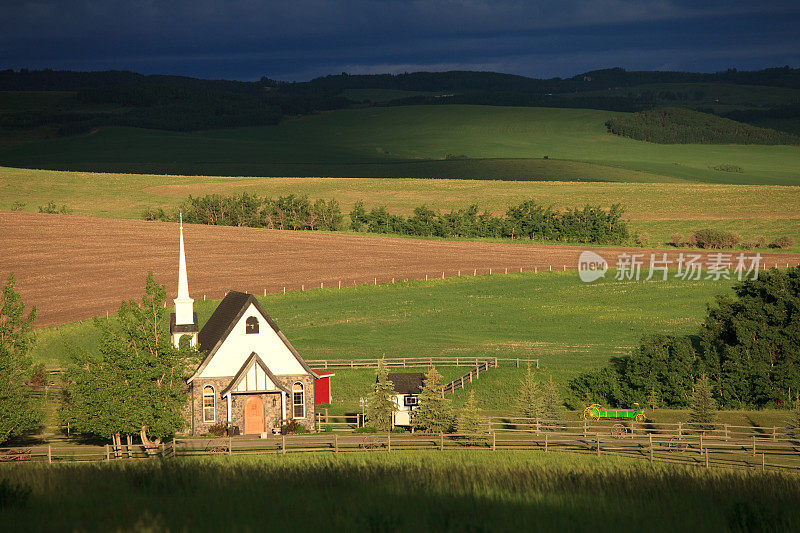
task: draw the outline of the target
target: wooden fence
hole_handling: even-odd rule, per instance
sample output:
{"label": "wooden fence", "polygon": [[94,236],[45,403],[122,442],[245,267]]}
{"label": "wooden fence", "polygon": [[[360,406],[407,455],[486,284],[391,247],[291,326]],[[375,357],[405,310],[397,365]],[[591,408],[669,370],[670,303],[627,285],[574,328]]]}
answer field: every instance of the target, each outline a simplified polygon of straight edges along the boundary
{"label": "wooden fence", "polygon": [[467,373],[455,379],[444,386],[443,391],[443,395],[449,393],[454,393],[457,388],[463,389],[465,387],[465,383],[472,383],[474,378],[476,380],[480,378],[480,373],[485,372],[492,368],[496,368],[497,364],[496,360],[487,360],[480,364],[476,365],[474,369]]}
{"label": "wooden fence", "polygon": [[502,431],[474,434],[348,434],[324,433],[311,435],[255,437],[219,437],[176,439],[151,450],[150,454],[141,446],[122,446],[115,449],[110,446],[75,446],[69,447],[41,446],[0,449],[0,461],[36,461],[43,462],[132,460],[157,457],[168,458],[203,455],[281,454],[291,453],[375,451],[424,450],[463,450],[494,451],[513,450],[550,451],[618,456],[704,467],[735,467],[800,470],[800,440],[782,436],[785,432],[776,430],[774,435],[752,435],[748,438],[730,435],[728,439],[701,433],[676,435],[644,432],[610,433],[606,431],[584,432],[582,426],[576,431],[568,425],[545,425],[540,420],[540,431]]}
{"label": "wooden fence", "polygon": [[377,368],[379,362],[383,360],[387,367],[429,367],[433,366],[448,367],[474,367],[484,363],[491,362],[493,367],[497,367],[501,361],[512,363],[519,367],[520,363],[525,364],[529,363],[539,369],[539,359],[519,358],[475,357],[417,357],[415,358],[394,358],[342,359],[306,360],[307,364],[314,369],[343,368]]}
{"label": "wooden fence", "polygon": [[43,445],[20,447],[12,447],[0,448],[0,462],[13,462],[32,461],[53,463],[58,462],[78,462],[107,461],[127,459],[140,459],[157,457],[164,458],[175,457],[174,441],[152,447],[149,451],[144,445],[122,445],[117,447],[110,445],[101,446],[87,445],[63,446]]}

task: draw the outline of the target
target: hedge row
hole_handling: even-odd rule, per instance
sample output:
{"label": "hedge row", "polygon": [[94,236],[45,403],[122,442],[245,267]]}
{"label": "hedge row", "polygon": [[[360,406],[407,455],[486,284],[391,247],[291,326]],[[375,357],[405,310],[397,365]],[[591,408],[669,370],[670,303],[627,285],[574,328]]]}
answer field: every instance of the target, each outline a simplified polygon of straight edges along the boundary
{"label": "hedge row", "polygon": [[[183,215],[183,220],[189,223],[230,226],[239,226],[294,230],[321,230],[336,231],[342,228],[342,214],[336,199],[318,199],[312,204],[307,196],[286,195],[276,199],[243,193],[235,196],[209,195],[201,197],[190,197],[178,208]],[[175,220],[178,213],[168,214],[162,209],[146,211],[143,216],[146,220]]]}
{"label": "hedge row", "polygon": [[479,214],[479,207],[474,204],[467,208],[448,212],[436,212],[423,205],[415,209],[411,217],[391,214],[383,207],[374,208],[367,212],[362,202],[357,202],[350,214],[351,230],[419,236],[456,237],[518,238],[554,241],[605,244],[618,244],[626,242],[629,236],[626,222],[622,219],[623,207],[616,203],[608,211],[598,206],[586,206],[582,209],[568,209],[562,212],[538,204],[532,199],[519,205],[510,207],[504,216],[498,217],[486,212]]}
{"label": "hedge row", "polygon": [[[391,214],[383,206],[366,211],[363,201],[357,202],[350,214],[350,229],[359,232],[384,233],[417,236],[513,238],[604,244],[620,244],[626,242],[629,236],[627,224],[622,218],[623,208],[617,203],[607,210],[597,206],[587,206],[582,209],[568,209],[563,212],[544,207],[531,200],[509,208],[504,216],[497,217],[487,212],[480,213],[477,205],[448,212],[436,212],[423,205],[416,208],[410,217]],[[213,225],[260,227],[276,229],[337,231],[343,228],[343,217],[337,201],[318,199],[312,203],[307,196],[287,195],[275,199],[245,193],[234,196],[208,195],[201,197],[190,197],[179,206],[185,222]],[[142,216],[148,220],[176,220],[178,209],[170,215],[162,209],[147,210]]]}

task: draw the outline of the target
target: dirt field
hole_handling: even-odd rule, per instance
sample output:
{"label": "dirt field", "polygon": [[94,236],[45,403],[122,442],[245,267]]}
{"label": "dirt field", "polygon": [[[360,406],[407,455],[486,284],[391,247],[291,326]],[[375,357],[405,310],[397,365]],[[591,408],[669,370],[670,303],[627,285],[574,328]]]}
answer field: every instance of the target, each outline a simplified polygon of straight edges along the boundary
{"label": "dirt field", "polygon": [[[524,243],[491,243],[443,241],[208,226],[186,225],[185,233],[190,292],[195,299],[222,297],[227,289],[258,293],[294,290],[345,285],[389,282],[394,279],[420,279],[447,276],[479,274],[519,271],[576,268],[581,247],[535,245]],[[53,325],[113,313],[123,299],[140,297],[147,271],[152,269],[158,281],[165,284],[170,298],[177,293],[178,232],[176,224],[73,216],[0,212],[0,275],[4,281],[10,271],[15,274],[19,291],[28,305],[35,305],[38,310],[37,326]],[[594,248],[613,267],[620,252],[644,253],[646,262],[652,249]],[[800,263],[800,254],[762,254],[768,265],[793,266]],[[680,251],[662,250],[674,260]]]}

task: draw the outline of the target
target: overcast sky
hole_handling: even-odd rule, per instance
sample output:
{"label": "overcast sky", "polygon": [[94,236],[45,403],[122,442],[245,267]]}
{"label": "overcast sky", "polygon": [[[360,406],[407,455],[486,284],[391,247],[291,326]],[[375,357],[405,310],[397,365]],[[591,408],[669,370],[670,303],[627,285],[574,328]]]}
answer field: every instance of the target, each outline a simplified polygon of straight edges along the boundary
{"label": "overcast sky", "polygon": [[114,69],[215,78],[253,80],[265,75],[275,79],[300,81],[331,73],[377,73],[425,70],[490,70],[538,77],[569,76],[589,70],[618,66],[633,70],[677,70],[711,72],[733,67],[744,70],[787,65],[800,67],[800,1],[698,1],[559,0],[548,2],[522,1],[438,0],[336,1],[308,0],[211,2],[206,0],[0,0],[0,68],[96,70]]}

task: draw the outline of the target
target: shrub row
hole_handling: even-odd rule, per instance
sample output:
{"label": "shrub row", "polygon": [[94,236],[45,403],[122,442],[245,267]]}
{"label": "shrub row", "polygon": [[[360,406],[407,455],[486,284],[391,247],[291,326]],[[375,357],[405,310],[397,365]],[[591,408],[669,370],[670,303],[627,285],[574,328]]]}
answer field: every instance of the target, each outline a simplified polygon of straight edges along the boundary
{"label": "shrub row", "polygon": [[530,200],[519,205],[510,207],[504,216],[498,217],[487,212],[479,213],[479,207],[474,204],[465,209],[454,210],[449,212],[436,212],[424,205],[414,209],[413,215],[409,217],[391,214],[382,206],[367,211],[362,201],[357,202],[350,214],[350,230],[376,233],[387,233],[418,236],[457,237],[520,238],[552,241],[606,244],[618,244],[626,242],[629,236],[626,222],[622,219],[623,207],[616,203],[608,211],[598,206],[586,206],[582,209],[568,209],[560,213],[551,207],[546,208]]}
{"label": "shrub row", "polygon": [[[617,203],[607,210],[597,206],[587,206],[582,209],[571,209],[561,212],[550,207],[546,208],[531,200],[510,208],[504,216],[498,217],[486,212],[480,213],[477,205],[447,213],[434,211],[423,205],[414,209],[413,216],[391,215],[384,206],[366,211],[363,201],[357,202],[350,214],[350,229],[358,232],[385,233],[416,236],[514,238],[536,239],[551,241],[605,244],[620,244],[626,242],[629,237],[626,221],[622,220],[623,208]],[[307,196],[288,195],[273,199],[245,193],[233,196],[209,195],[201,197],[190,197],[179,206],[185,222],[213,225],[260,227],[275,229],[336,231],[343,228],[343,217],[337,201],[319,199],[312,203]],[[177,220],[178,210],[169,214],[161,209],[151,209],[142,213],[145,220]]]}
{"label": "shrub row", "polygon": [[794,239],[789,236],[781,236],[770,242],[766,237],[762,236],[743,242],[741,236],[733,232],[707,228],[692,232],[684,239],[683,235],[678,233],[672,234],[670,242],[674,247],[695,247],[705,249],[725,249],[734,248],[738,243],[742,248],[750,250],[756,248],[773,248],[786,249],[791,248],[794,244]]}
{"label": "shrub row", "polygon": [[[335,231],[342,228],[342,214],[336,199],[318,199],[312,204],[307,196],[286,195],[276,199],[243,193],[235,196],[209,195],[201,197],[190,197],[178,208],[183,214],[183,220],[190,223],[214,225],[257,227],[275,229],[300,230],[322,230]],[[177,212],[169,215],[162,209],[144,211],[143,217],[147,220],[177,220]]]}

